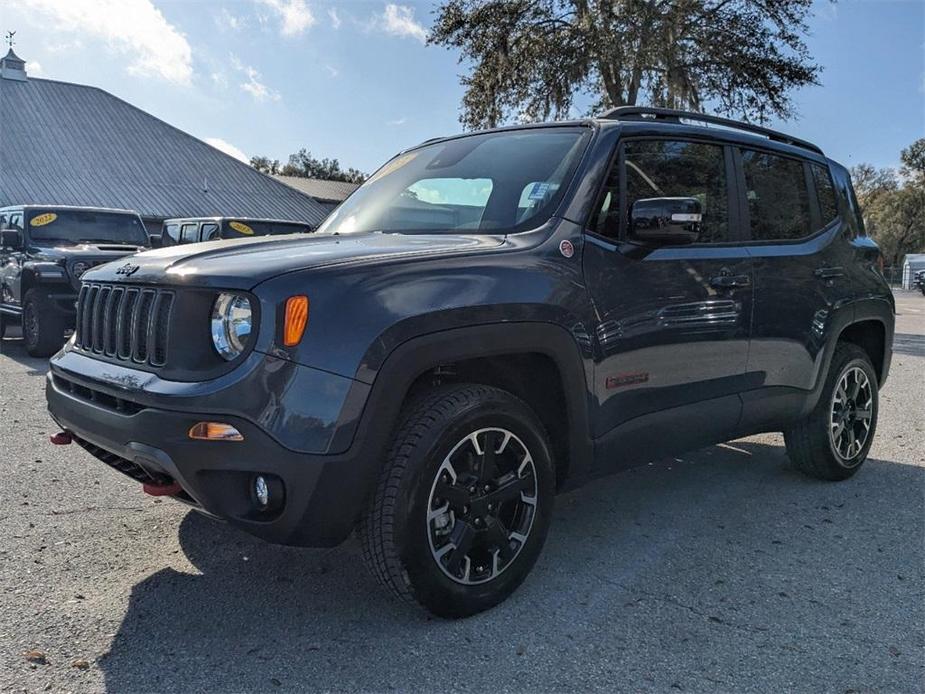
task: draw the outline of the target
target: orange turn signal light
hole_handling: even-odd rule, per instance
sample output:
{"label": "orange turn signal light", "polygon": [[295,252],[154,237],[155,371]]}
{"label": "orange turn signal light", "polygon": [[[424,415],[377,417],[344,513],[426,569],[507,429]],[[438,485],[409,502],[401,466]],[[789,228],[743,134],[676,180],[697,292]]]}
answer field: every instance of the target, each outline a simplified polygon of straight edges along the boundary
{"label": "orange turn signal light", "polygon": [[200,422],[191,427],[188,433],[189,438],[196,440],[225,441],[243,441],[245,437],[234,427],[225,423],[211,422]]}
{"label": "orange turn signal light", "polygon": [[287,347],[292,347],[298,345],[302,338],[308,321],[309,311],[309,301],[307,296],[301,295],[288,297],[285,306],[283,332],[283,345]]}

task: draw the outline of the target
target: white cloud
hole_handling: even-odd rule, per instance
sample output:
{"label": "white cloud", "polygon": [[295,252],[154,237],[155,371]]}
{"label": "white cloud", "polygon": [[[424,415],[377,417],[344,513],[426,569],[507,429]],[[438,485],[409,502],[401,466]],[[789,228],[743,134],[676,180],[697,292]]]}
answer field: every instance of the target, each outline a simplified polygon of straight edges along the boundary
{"label": "white cloud", "polygon": [[40,77],[44,75],[44,70],[42,65],[37,61],[28,61],[26,64],[26,70],[27,74],[31,77]]}
{"label": "white cloud", "polygon": [[211,73],[210,77],[213,83],[217,88],[222,89],[226,89],[228,85],[228,77],[224,72],[220,71],[216,71]]}
{"label": "white cloud", "polygon": [[414,9],[408,6],[388,3],[380,21],[380,26],[385,32],[396,36],[412,38],[422,43],[426,43],[427,31],[414,17]]}
{"label": "white cloud", "polygon": [[279,101],[281,97],[278,92],[272,89],[262,82],[261,73],[251,66],[245,65],[235,56],[231,55],[231,63],[235,69],[245,75],[247,80],[239,85],[242,90],[248,93],[253,97],[255,101],[261,102],[269,100],[274,101]]}
{"label": "white cloud", "polygon": [[342,21],[339,16],[335,8],[329,8],[328,13],[331,23],[332,28],[336,30],[340,28]]}
{"label": "white cloud", "polygon": [[301,34],[317,22],[305,0],[259,0],[262,4],[274,12],[281,21],[280,32],[285,36],[296,36]]}
{"label": "white cloud", "polygon": [[150,0],[21,0],[24,6],[52,24],[54,30],[61,33],[78,33],[89,39],[103,39],[111,51],[128,56],[128,72],[136,75],[151,76],[182,85],[190,85],[193,73],[191,48],[184,35],[166,19]]}
{"label": "white cloud", "polygon": [[231,144],[220,138],[212,137],[205,139],[205,142],[215,148],[245,163],[249,163],[250,159],[243,151]]}
{"label": "white cloud", "polygon": [[397,119],[388,121],[387,124],[390,126],[397,126],[404,125],[407,121],[407,117],[402,117]]}
{"label": "white cloud", "polygon": [[237,31],[241,29],[245,26],[245,20],[240,16],[233,14],[227,8],[222,7],[218,15],[216,15],[215,20],[220,29],[233,31]]}
{"label": "white cloud", "polygon": [[324,66],[328,73],[331,78],[335,78],[339,76],[339,70],[333,66],[327,64]]}

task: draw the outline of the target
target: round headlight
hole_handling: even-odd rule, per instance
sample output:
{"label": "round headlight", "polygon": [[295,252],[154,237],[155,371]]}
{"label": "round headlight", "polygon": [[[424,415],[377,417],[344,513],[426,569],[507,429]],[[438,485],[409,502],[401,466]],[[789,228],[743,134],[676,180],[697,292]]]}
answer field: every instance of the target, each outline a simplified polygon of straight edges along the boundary
{"label": "round headlight", "polygon": [[211,318],[211,331],[213,343],[216,350],[224,359],[231,361],[240,355],[245,349],[252,331],[252,311],[249,299],[244,295],[229,293],[223,293],[218,296],[213,306]]}

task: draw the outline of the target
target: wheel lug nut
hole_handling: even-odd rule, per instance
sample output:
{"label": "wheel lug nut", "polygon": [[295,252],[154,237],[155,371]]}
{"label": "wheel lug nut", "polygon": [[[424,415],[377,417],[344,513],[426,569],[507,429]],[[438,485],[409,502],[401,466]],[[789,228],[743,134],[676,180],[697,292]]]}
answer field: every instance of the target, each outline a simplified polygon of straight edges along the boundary
{"label": "wheel lug nut", "polygon": [[469,507],[467,506],[463,506],[462,511],[463,514],[468,514],[469,510]]}
{"label": "wheel lug nut", "polygon": [[468,488],[468,490],[470,494],[474,494],[476,491],[476,487],[472,486]]}

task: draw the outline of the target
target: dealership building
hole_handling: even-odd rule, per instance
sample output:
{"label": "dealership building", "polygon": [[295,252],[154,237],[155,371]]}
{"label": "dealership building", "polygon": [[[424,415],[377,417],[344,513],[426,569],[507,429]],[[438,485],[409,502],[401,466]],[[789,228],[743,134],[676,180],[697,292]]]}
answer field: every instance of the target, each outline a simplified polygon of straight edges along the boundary
{"label": "dealership building", "polygon": [[28,77],[25,63],[11,49],[0,61],[0,206],[23,204],[76,205],[137,210],[151,233],[160,233],[160,224],[165,218],[217,216],[263,218],[306,222],[316,227],[332,208],[329,200],[320,200],[257,170],[101,89],[85,85]]}

